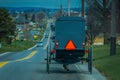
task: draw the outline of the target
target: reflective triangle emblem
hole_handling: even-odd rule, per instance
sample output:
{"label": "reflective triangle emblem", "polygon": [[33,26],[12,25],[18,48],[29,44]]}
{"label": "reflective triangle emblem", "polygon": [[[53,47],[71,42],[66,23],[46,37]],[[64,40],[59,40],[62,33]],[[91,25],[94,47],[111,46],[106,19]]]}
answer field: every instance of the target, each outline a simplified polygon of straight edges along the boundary
{"label": "reflective triangle emblem", "polygon": [[76,48],[76,47],[73,41],[71,40],[69,40],[66,45],[65,48],[67,50],[75,50]]}

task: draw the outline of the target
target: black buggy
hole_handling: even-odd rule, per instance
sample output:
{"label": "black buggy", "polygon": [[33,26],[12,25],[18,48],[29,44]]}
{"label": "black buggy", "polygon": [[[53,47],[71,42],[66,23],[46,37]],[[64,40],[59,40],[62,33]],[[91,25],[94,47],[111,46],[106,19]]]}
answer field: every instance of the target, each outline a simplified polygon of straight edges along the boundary
{"label": "black buggy", "polygon": [[[63,64],[63,67],[66,68],[67,68],[67,65],[72,64],[79,62],[87,61],[88,63],[88,69],[91,74],[92,72],[92,50],[93,49],[89,48],[88,53],[88,58],[84,58],[86,50],[85,49],[85,39],[86,35],[85,26],[85,20],[83,18],[79,17],[62,17],[58,19],[57,18],[55,25],[55,29],[54,42],[54,46],[52,51],[50,46],[50,51],[48,47],[47,49],[47,59],[46,57],[47,62],[46,67],[47,65],[47,71],[49,74],[49,65],[51,64],[51,60],[53,60],[58,63]],[[50,45],[51,47],[51,42]]]}

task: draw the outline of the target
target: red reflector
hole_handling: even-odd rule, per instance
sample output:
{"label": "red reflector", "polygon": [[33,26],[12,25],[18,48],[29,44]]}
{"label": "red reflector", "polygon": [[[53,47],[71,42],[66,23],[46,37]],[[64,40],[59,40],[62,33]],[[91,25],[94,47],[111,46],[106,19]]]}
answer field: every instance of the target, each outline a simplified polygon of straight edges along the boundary
{"label": "red reflector", "polygon": [[54,49],[50,52],[55,53],[56,53],[56,50]]}
{"label": "red reflector", "polygon": [[89,51],[87,50],[85,50],[85,52],[87,55]]}
{"label": "red reflector", "polygon": [[73,41],[71,40],[69,40],[66,45],[65,48],[67,50],[75,50],[76,48],[76,47]]}

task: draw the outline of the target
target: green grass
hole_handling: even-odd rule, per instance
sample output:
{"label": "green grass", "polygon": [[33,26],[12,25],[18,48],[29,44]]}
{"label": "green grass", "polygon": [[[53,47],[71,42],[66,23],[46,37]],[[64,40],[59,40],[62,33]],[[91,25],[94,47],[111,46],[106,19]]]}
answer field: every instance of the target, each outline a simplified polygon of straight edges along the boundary
{"label": "green grass", "polygon": [[41,41],[41,40],[46,29],[45,27],[43,30],[40,30],[40,33],[36,39],[35,38],[33,43],[33,41],[27,41],[29,40],[23,41],[14,41],[11,45],[5,44],[7,43],[2,43],[2,48],[0,48],[0,54],[4,53],[5,52],[15,52],[22,51],[34,46],[37,41]]}
{"label": "green grass", "polygon": [[109,56],[109,52],[110,54],[109,50],[110,52],[109,48],[110,50],[109,45],[104,45],[106,46],[94,46],[94,52],[93,56],[95,60],[93,63],[94,66],[108,78],[108,80],[120,80],[120,61],[119,63],[120,59],[120,46],[117,46],[117,51],[116,49],[117,53],[116,51],[117,54],[113,56]]}
{"label": "green grass", "polygon": [[13,42],[11,45],[5,44],[7,43],[2,43],[2,48],[0,48],[0,54],[6,52],[15,52],[25,50],[35,45],[35,43],[31,41],[17,41]]}

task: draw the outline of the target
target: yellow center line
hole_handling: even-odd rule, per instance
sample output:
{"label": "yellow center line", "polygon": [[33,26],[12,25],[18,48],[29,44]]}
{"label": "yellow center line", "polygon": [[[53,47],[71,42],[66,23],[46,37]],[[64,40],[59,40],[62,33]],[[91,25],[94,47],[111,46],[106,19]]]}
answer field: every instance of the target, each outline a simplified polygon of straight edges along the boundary
{"label": "yellow center line", "polygon": [[33,51],[33,52],[29,54],[29,55],[25,57],[20,59],[14,60],[12,60],[16,62],[19,61],[26,60],[32,58],[37,52],[38,51]]}
{"label": "yellow center line", "polygon": [[0,62],[0,68],[1,68],[11,62],[16,62],[26,60],[32,58],[37,52],[38,51],[34,51],[32,52],[27,56],[26,57],[15,60],[10,61],[6,61]]}
{"label": "yellow center line", "polygon": [[0,68],[1,68],[5,65],[9,63],[9,61],[4,61],[6,62],[0,62]]}

